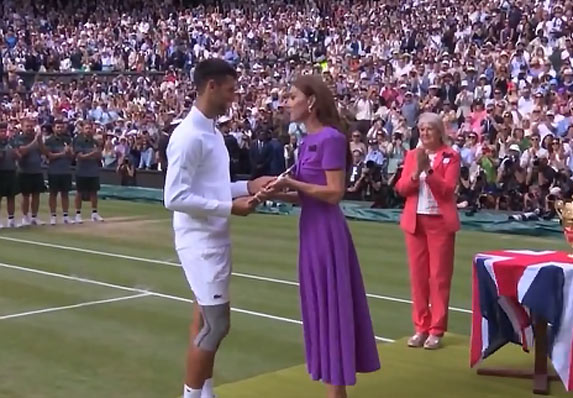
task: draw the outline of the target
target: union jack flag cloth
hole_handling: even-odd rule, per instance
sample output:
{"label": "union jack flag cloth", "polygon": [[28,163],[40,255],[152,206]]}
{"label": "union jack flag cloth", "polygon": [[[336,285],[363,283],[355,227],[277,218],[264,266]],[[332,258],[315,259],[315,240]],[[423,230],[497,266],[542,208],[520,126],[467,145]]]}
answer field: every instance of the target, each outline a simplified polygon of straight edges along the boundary
{"label": "union jack flag cloth", "polygon": [[534,339],[531,315],[532,313],[542,317],[548,321],[548,350],[553,366],[569,392],[573,389],[573,260],[567,253],[552,251],[529,251],[525,250],[481,253],[474,257],[473,274],[472,326],[470,364],[473,367],[509,342],[521,345],[526,352],[532,347]]}

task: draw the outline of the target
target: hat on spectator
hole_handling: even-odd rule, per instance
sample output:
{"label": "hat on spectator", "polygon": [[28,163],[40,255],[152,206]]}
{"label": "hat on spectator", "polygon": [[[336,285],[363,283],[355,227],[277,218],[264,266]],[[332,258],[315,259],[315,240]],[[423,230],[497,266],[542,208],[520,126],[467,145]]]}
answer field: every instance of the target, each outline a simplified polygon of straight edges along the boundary
{"label": "hat on spectator", "polygon": [[219,118],[217,122],[221,125],[222,124],[224,124],[230,121],[231,119],[231,118],[225,115]]}
{"label": "hat on spectator", "polygon": [[468,86],[468,82],[466,80],[462,80],[461,83],[461,87],[466,87]]}
{"label": "hat on spectator", "polygon": [[512,144],[511,146],[510,144],[509,150],[511,151],[515,151],[521,153],[521,150],[518,144]]}

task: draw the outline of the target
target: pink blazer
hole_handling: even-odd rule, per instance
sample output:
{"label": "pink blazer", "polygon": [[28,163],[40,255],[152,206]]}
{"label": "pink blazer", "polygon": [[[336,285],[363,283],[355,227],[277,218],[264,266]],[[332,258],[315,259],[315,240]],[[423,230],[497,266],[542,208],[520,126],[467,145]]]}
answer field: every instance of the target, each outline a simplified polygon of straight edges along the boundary
{"label": "pink blazer", "polygon": [[[448,232],[457,232],[460,228],[460,223],[456,203],[455,190],[458,183],[460,164],[460,156],[451,148],[445,145],[438,150],[432,165],[433,173],[427,176],[426,181],[437,203],[444,222],[444,230]],[[416,230],[417,210],[419,182],[411,180],[411,175],[415,172],[417,165],[416,150],[410,150],[406,156],[402,174],[395,187],[396,191],[406,200],[400,224],[404,231],[413,234]]]}

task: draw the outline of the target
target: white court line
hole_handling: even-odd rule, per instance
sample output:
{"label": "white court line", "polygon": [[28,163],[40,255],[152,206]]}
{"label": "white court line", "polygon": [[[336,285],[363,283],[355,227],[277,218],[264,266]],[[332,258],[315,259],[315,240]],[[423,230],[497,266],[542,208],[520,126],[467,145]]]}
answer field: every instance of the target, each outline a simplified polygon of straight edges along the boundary
{"label": "white court line", "polygon": [[[174,267],[180,267],[180,264],[172,262],[160,260],[145,258],[113,253],[99,251],[81,248],[48,243],[9,237],[0,237],[0,240],[11,241],[19,243],[39,246],[77,252],[102,256],[117,258],[146,263],[164,265]],[[300,286],[297,282],[236,272],[231,273],[236,277],[292,286]],[[397,298],[388,296],[366,293],[367,297],[382,300],[406,304],[412,304],[412,300]],[[449,306],[450,311],[462,313],[471,314],[472,310],[456,307]]]}
{"label": "white court line", "polygon": [[63,306],[30,311],[15,314],[0,316],[0,320],[4,320],[23,317],[32,315],[50,313],[64,310],[80,308],[123,301],[150,296],[150,293],[140,293],[138,294],[132,295],[113,298],[93,301],[72,305]]}
{"label": "white court line", "polygon": [[[78,277],[57,273],[50,272],[37,269],[13,265],[4,263],[0,263],[0,267],[38,274],[42,275],[79,282],[127,291],[134,292],[176,301],[189,303],[193,303],[193,300],[182,297],[130,287]],[[300,325],[302,325],[302,321],[268,314],[231,307],[231,311],[244,314]],[[390,343],[396,340],[375,336],[376,340]]]}

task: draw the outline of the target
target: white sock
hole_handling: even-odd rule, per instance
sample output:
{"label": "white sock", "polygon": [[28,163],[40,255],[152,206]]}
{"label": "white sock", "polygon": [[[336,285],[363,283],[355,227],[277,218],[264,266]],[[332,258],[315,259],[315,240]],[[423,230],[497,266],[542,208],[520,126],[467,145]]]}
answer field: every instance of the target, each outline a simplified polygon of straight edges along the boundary
{"label": "white sock", "polygon": [[186,385],[184,387],[184,391],[183,398],[201,398],[201,389],[195,389],[191,388]]}
{"label": "white sock", "polygon": [[206,380],[203,386],[202,391],[201,398],[214,398],[213,389],[213,379],[211,378]]}

